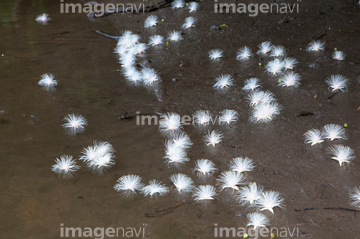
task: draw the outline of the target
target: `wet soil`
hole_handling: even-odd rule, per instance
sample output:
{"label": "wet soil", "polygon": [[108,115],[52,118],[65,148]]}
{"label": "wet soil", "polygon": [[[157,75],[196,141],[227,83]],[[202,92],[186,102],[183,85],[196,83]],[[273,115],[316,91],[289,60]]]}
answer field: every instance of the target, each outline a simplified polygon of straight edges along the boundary
{"label": "wet soil", "polygon": [[[75,227],[136,227],[145,226],[146,238],[213,238],[215,222],[220,227],[246,227],[246,214],[254,209],[238,206],[230,192],[223,192],[209,205],[196,204],[189,195],[187,201],[168,213],[159,214],[155,211],[167,208],[184,200],[171,194],[154,200],[140,196],[127,201],[112,189],[118,177],[131,173],[140,175],[144,183],[152,179],[160,180],[170,187],[169,176],[175,172],[182,172],[191,176],[197,184],[201,183],[192,172],[194,160],[204,158],[213,159],[221,172],[227,169],[229,161],[235,157],[245,156],[255,160],[256,170],[247,174],[247,182],[256,182],[266,189],[280,192],[285,199],[286,210],[276,210],[274,215],[266,213],[271,220],[271,227],[297,227],[301,238],[360,238],[360,214],[340,209],[298,212],[294,209],[336,207],[356,208],[349,205],[349,194],[354,186],[360,186],[360,165],[358,157],[350,165],[342,167],[328,156],[325,149],[338,142],[351,147],[359,155],[360,112],[356,111],[360,104],[360,83],[358,78],[360,70],[360,30],[358,1],[300,1],[300,13],[284,14],[260,14],[256,18],[242,14],[215,14],[213,1],[202,1],[198,12],[192,14],[197,20],[195,28],[184,31],[184,40],[179,43],[150,48],[143,58],[150,67],[158,71],[162,79],[159,95],[142,86],[130,86],[118,71],[120,65],[113,51],[117,41],[95,34],[95,29],[119,36],[125,29],[141,35],[143,43],[153,34],[165,35],[172,30],[178,30],[189,13],[186,9],[175,11],[168,7],[151,13],[165,20],[155,29],[144,29],[143,24],[148,14],[120,14],[89,20],[85,14],[59,14],[59,2],[42,0],[20,1],[1,1],[0,50],[2,54],[0,68],[0,140],[1,238],[60,238],[60,224]],[[176,112],[181,115],[190,115],[201,109],[217,114],[224,109],[234,109],[240,113],[239,121],[231,126],[212,126],[225,134],[222,144],[213,148],[205,147],[202,138],[207,129],[198,129],[192,126],[185,126],[184,131],[189,134],[194,144],[187,154],[191,160],[179,169],[169,168],[163,161],[165,136],[159,133],[157,126],[137,126],[134,120],[118,120],[123,114]],[[69,180],[59,179],[51,170],[55,158],[66,153],[77,158],[83,148],[95,140],[109,141],[116,150],[116,165],[103,176],[93,174],[83,165],[74,178]],[[256,56],[246,64],[235,60],[237,48],[247,45],[254,50],[263,40],[286,47],[289,56],[300,61],[295,71],[303,77],[299,88],[282,88],[277,85],[277,78],[264,73],[264,65],[270,58]],[[281,114],[268,124],[257,124],[249,121],[250,110],[246,101],[247,94],[241,89],[245,79],[258,76],[264,89],[273,92],[282,108]],[[328,123],[343,124],[342,120],[348,124],[346,141],[327,142],[312,147],[304,143],[303,133],[312,128],[319,128]],[[85,132],[76,136],[67,135],[61,126],[63,117],[70,113],[82,114],[90,122]],[[331,94],[325,81],[332,74],[342,74],[350,80],[348,92],[338,93],[328,100]],[[45,92],[36,84],[43,73],[53,73],[60,84],[55,92]],[[214,79],[221,74],[234,75],[235,86],[223,91],[213,89]],[[307,44],[314,39],[326,41],[326,50],[318,54],[311,54],[305,51]],[[217,62],[208,60],[208,51],[216,48],[224,50],[225,58]],[[47,25],[39,25],[34,20],[37,15],[46,11],[53,20]],[[347,56],[345,61],[338,63],[330,57],[334,48],[344,51]],[[302,111],[313,112],[308,116],[297,116]],[[229,26],[220,30],[213,28],[222,24]]]}

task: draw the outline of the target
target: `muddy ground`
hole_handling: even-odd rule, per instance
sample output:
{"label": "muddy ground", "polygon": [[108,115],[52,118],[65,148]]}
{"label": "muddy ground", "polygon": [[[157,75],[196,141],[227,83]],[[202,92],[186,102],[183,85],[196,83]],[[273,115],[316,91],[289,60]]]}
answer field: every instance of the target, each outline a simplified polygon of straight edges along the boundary
{"label": "muddy ground", "polygon": [[[96,29],[116,36],[126,29],[139,34],[144,42],[153,34],[166,35],[167,31],[178,30],[189,13],[186,9],[175,11],[168,7],[152,13],[165,21],[153,30],[144,29],[143,24],[148,14],[121,14],[90,20],[83,14],[59,14],[59,1],[42,0],[16,1],[0,1],[0,13],[2,24],[0,28],[1,78],[0,97],[0,140],[1,238],[60,238],[60,224],[73,227],[145,227],[145,237],[154,239],[181,238],[213,238],[215,222],[220,227],[246,227],[246,214],[254,209],[237,205],[230,193],[222,192],[209,206],[196,203],[188,196],[187,201],[166,215],[154,214],[155,210],[161,210],[181,202],[182,198],[177,198],[172,194],[156,199],[137,196],[131,200],[125,200],[112,189],[118,177],[131,173],[140,175],[145,183],[152,179],[160,180],[170,187],[169,175],[179,171],[187,174],[200,184],[192,170],[194,160],[202,158],[213,159],[221,172],[227,169],[229,161],[234,157],[245,156],[255,160],[256,170],[247,174],[247,182],[255,181],[266,189],[280,192],[285,199],[286,210],[276,209],[275,214],[265,213],[271,220],[271,227],[298,228],[298,238],[360,238],[360,217],[350,210],[318,210],[297,213],[294,209],[336,207],[355,208],[349,205],[349,194],[354,186],[360,186],[360,162],[357,157],[350,165],[341,167],[326,154],[326,148],[337,143],[349,145],[359,157],[360,112],[356,111],[360,104],[360,83],[358,78],[360,70],[360,29],[359,16],[360,6],[354,0],[334,1],[301,1],[299,5],[300,13],[282,14],[259,14],[256,18],[243,14],[214,14],[214,1],[201,0],[199,11],[192,14],[197,20],[195,28],[184,31],[184,40],[178,43],[149,49],[143,60],[159,72],[162,79],[161,92],[157,95],[149,88],[128,85],[118,70],[120,66],[113,51],[117,41],[95,34]],[[199,109],[208,110],[215,114],[224,109],[234,109],[240,113],[238,122],[228,127],[220,126],[209,127],[221,130],[225,134],[222,144],[213,148],[205,147],[202,138],[206,131],[185,125],[184,131],[189,134],[194,144],[187,154],[191,160],[181,169],[172,169],[163,163],[165,137],[159,133],[157,126],[137,126],[134,120],[118,120],[125,112],[132,117],[137,113],[175,112],[181,115],[190,115]],[[282,88],[277,85],[277,78],[264,73],[264,64],[270,59],[257,56],[247,63],[234,60],[239,47],[247,45],[255,51],[258,44],[266,40],[286,48],[289,55],[300,62],[295,71],[303,77],[299,88]],[[64,180],[58,177],[50,170],[55,158],[66,153],[77,158],[83,148],[91,144],[93,140],[109,141],[116,150],[116,165],[103,176],[94,175],[80,162],[81,168],[72,180]],[[246,99],[247,94],[241,89],[245,79],[258,76],[264,89],[272,91],[283,108],[280,115],[267,124],[249,123],[250,111]],[[348,140],[328,142],[312,147],[304,143],[303,132],[331,123],[342,124],[344,120],[348,125],[346,132]],[[90,122],[84,133],[74,137],[66,134],[61,126],[63,117],[70,113],[82,114]],[[325,81],[332,74],[342,74],[350,80],[348,92],[338,93],[328,100],[331,94]],[[54,92],[43,91],[37,84],[42,73],[52,73],[60,83]],[[235,86],[223,91],[213,89],[214,79],[221,74],[234,75]],[[326,51],[313,55],[304,49],[312,39],[326,40]],[[208,60],[208,51],[216,48],[224,49],[225,58],[218,62]],[[39,25],[33,19],[45,11],[53,19],[47,26]],[[345,61],[338,63],[330,57],[335,47],[347,54]],[[301,111],[313,112],[313,115],[298,117]],[[213,28],[222,24],[229,26],[220,30]],[[152,213],[157,217],[146,217]]]}

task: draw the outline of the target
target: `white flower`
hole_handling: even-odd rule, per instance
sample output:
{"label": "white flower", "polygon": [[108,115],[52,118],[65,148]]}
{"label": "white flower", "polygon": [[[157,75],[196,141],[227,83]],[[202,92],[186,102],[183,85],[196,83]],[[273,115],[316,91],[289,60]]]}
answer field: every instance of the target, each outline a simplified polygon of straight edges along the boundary
{"label": "white flower", "polygon": [[114,156],[113,154],[109,153],[106,154],[101,156],[99,156],[92,160],[87,162],[88,167],[97,172],[102,175],[104,171],[109,168],[115,165]]}
{"label": "white flower", "polygon": [[323,131],[322,133],[324,137],[324,138],[329,139],[332,141],[335,139],[347,139],[347,137],[345,135],[345,130],[342,126],[334,124],[328,124],[323,127]]}
{"label": "white flower", "polygon": [[186,153],[183,148],[178,147],[176,144],[170,141],[166,141],[165,144],[165,151],[166,155],[163,157],[166,159],[166,163],[171,164],[182,164],[190,160],[188,158]]}
{"label": "white flower", "polygon": [[209,200],[213,200],[216,195],[216,188],[211,185],[200,185],[200,186],[195,188],[193,195],[195,201]]}
{"label": "white flower", "polygon": [[130,47],[126,46],[119,44],[119,46],[118,44],[114,50],[114,53],[119,54],[119,57],[121,57],[121,55],[122,55],[129,52],[129,48]]}
{"label": "white flower", "polygon": [[208,132],[204,137],[204,142],[205,140],[206,145],[210,145],[215,146],[217,144],[221,142],[222,138],[222,133],[214,130],[212,132]]}
{"label": "white flower", "polygon": [[194,186],[194,183],[192,179],[188,176],[184,174],[179,173],[171,176],[170,179],[173,183],[177,189],[179,193],[186,192],[191,192]]}
{"label": "white flower", "polygon": [[140,41],[140,36],[136,34],[133,34],[131,31],[125,30],[122,35],[119,39],[117,45],[118,46],[123,46],[128,48],[132,46],[137,43],[138,43],[139,39]]}
{"label": "white flower", "polygon": [[245,46],[241,48],[238,51],[236,58],[238,60],[246,60],[250,58],[251,58],[252,55],[251,50],[249,47]]}
{"label": "white flower", "polygon": [[264,94],[264,92],[262,91],[254,91],[252,92],[248,95],[247,100],[248,101],[250,106],[252,107],[257,105],[257,104],[261,103],[261,100]]}
{"label": "white flower", "polygon": [[265,91],[265,93],[264,91],[261,99],[261,103],[270,103],[274,101],[275,101],[275,99],[274,94],[269,91]]}
{"label": "white flower", "polygon": [[194,22],[195,24],[196,19],[195,21],[195,18],[191,17],[187,17],[185,20],[185,22],[182,26],[182,28],[186,29],[188,28],[195,27]]}
{"label": "white flower", "polygon": [[94,146],[96,149],[98,156],[104,156],[106,154],[110,153],[114,153],[115,151],[113,147],[109,142],[105,142],[101,141],[99,142],[95,141],[94,144]]}
{"label": "white flower", "polygon": [[195,111],[194,117],[193,115],[196,124],[201,125],[208,125],[212,119],[211,115],[209,111],[200,110],[196,112]]}
{"label": "white flower", "polygon": [[178,147],[184,149],[190,148],[193,144],[191,141],[190,137],[185,133],[183,132],[179,132],[181,133],[176,133],[172,135],[172,142]]}
{"label": "white flower", "polygon": [[148,196],[152,197],[155,195],[157,195],[161,196],[166,195],[169,191],[169,189],[159,181],[157,180],[150,180],[149,183],[150,184],[146,186],[141,189],[141,193],[145,195],[143,196]]}
{"label": "white flower", "polygon": [[252,115],[250,119],[254,122],[261,122],[265,123],[271,121],[274,117],[280,113],[280,108],[279,104],[275,102],[270,102],[272,103],[261,103],[255,106],[253,110],[252,111]]}
{"label": "white flower", "polygon": [[185,152],[183,148],[181,148],[172,141],[170,140],[166,140],[164,146],[165,144],[165,152],[167,156],[169,156],[173,154],[178,154],[180,152]]}
{"label": "white flower", "polygon": [[118,46],[130,47],[131,45],[130,40],[132,37],[133,33],[131,31],[127,30],[125,30],[121,36],[120,36],[118,40],[117,45]]}
{"label": "white flower", "polygon": [[345,59],[345,55],[344,52],[340,51],[334,51],[333,55],[333,59],[340,61]]}
{"label": "white flower", "polygon": [[325,48],[325,42],[319,41],[314,41],[310,42],[308,46],[307,51],[316,51],[314,52],[323,51]]}
{"label": "white flower", "polygon": [[148,17],[145,21],[144,27],[147,28],[149,28],[157,25],[158,21],[158,17],[154,15],[152,15]]}
{"label": "white flower", "polygon": [[287,58],[284,59],[283,63],[285,70],[291,69],[292,70],[298,62],[296,59],[287,57]]}
{"label": "white flower", "polygon": [[163,115],[162,114],[159,124],[159,130],[162,132],[172,132],[180,130],[182,128],[180,115],[176,113],[167,113]]}
{"label": "white flower", "polygon": [[172,151],[166,151],[166,154],[164,158],[166,159],[166,163],[169,164],[183,164],[188,161],[189,161],[189,159],[186,154],[186,152],[182,149],[178,147],[174,148],[173,147]]}
{"label": "white flower", "polygon": [[139,44],[135,44],[133,47],[133,50],[134,54],[140,54],[146,51],[148,47],[147,44],[143,43],[137,43]]}
{"label": "white flower", "polygon": [[282,71],[284,67],[284,63],[280,60],[279,59],[275,59],[273,60],[268,62],[266,66],[266,71],[274,75],[276,75],[280,73],[282,72],[280,71]]}
{"label": "white flower", "polygon": [[88,147],[83,149],[82,152],[83,155],[79,158],[79,159],[86,163],[86,162],[91,161],[98,157],[99,153],[98,154],[97,147],[95,146],[88,146]]}
{"label": "white flower", "polygon": [[213,49],[215,50],[210,50],[209,53],[209,58],[212,59],[218,59],[222,57],[223,57],[223,51],[219,49]]}
{"label": "white flower", "polygon": [[280,57],[285,55],[286,53],[285,48],[282,46],[274,46],[271,48],[271,52],[270,56],[273,57]]}
{"label": "white flower", "polygon": [[129,192],[135,193],[143,187],[143,185],[141,182],[141,177],[137,175],[128,174],[130,175],[123,176],[117,179],[117,183],[115,184],[114,189],[118,192],[130,193]]}
{"label": "white flower", "polygon": [[172,3],[172,9],[183,8],[185,4],[186,3],[182,0],[174,0]]}
{"label": "white flower", "polygon": [[344,92],[347,91],[347,87],[348,79],[341,75],[334,75],[330,76],[326,81],[326,82],[332,90],[333,92],[336,91],[340,91]]}
{"label": "white flower", "polygon": [[196,12],[199,6],[200,5],[196,2],[190,2],[188,6],[188,8],[190,11],[188,12]]}
{"label": "white flower", "polygon": [[39,80],[38,84],[43,87],[44,90],[46,90],[50,91],[55,89],[55,86],[57,86],[57,80],[54,80],[54,78],[55,76],[51,74],[43,74],[41,77],[40,82]]}
{"label": "white flower", "polygon": [[42,14],[37,16],[35,20],[40,24],[45,25],[52,19],[50,18],[49,18],[48,14],[44,13]]}
{"label": "white flower", "polygon": [[215,78],[216,82],[213,87],[219,89],[227,88],[228,87],[233,85],[233,80],[231,76],[232,75],[227,74],[225,75],[221,75],[217,78],[216,79]]}
{"label": "white flower", "polygon": [[258,47],[259,49],[257,53],[260,54],[264,54],[264,55],[271,51],[272,46],[271,42],[267,42],[269,41],[265,42],[262,42]]}
{"label": "white flower", "polygon": [[353,151],[350,147],[342,145],[335,145],[328,148],[329,153],[333,154],[335,156],[331,157],[331,158],[339,162],[340,166],[341,166],[345,163],[349,163],[355,158],[354,149]]}
{"label": "white flower", "polygon": [[263,188],[255,183],[249,183],[249,186],[247,187],[241,187],[237,196],[238,201],[242,204],[244,205],[248,203],[252,206],[253,206],[256,201],[256,200],[260,199],[263,191]]}
{"label": "white flower", "polygon": [[243,158],[241,157],[237,157],[232,160],[230,164],[230,170],[240,173],[244,172],[251,171],[255,168],[254,162],[249,158],[247,157]]}
{"label": "white flower", "polygon": [[238,113],[234,110],[225,109],[222,113],[219,119],[219,123],[222,124],[231,124],[229,123],[234,122],[238,120]]}
{"label": "white flower", "polygon": [[211,161],[207,159],[200,159],[195,162],[195,166],[194,171],[195,171],[201,176],[208,176],[217,170],[214,163]]}
{"label": "white flower", "polygon": [[131,34],[129,38],[129,42],[128,46],[133,46],[138,43],[141,38],[138,34]]}
{"label": "white flower", "polygon": [[267,191],[263,192],[261,197],[257,200],[255,205],[257,206],[260,211],[268,210],[272,213],[274,213],[273,208],[276,207],[283,209],[285,206],[283,202],[284,200],[278,192],[272,191]]}
{"label": "white flower", "polygon": [[83,149],[81,153],[83,154],[80,158],[83,162],[87,163],[95,160],[96,158],[105,156],[107,154],[111,154],[115,152],[115,151],[112,145],[108,142],[104,142],[100,141],[101,142],[94,141],[93,145],[91,146],[89,146]]}
{"label": "white flower", "polygon": [[126,80],[134,84],[139,84],[142,80],[143,76],[142,75],[134,66],[130,66],[123,69],[124,75]]}
{"label": "white flower", "polygon": [[130,53],[126,53],[120,56],[120,62],[122,66],[122,67],[126,68],[131,67],[133,67],[136,59],[134,55]]}
{"label": "white flower", "polygon": [[115,151],[113,147],[110,143],[106,142],[101,142],[94,141],[93,146],[89,146],[82,151],[82,155],[79,159],[86,163],[89,168],[95,171],[100,174],[103,174],[104,171],[109,168],[115,165],[114,157],[115,157],[113,154]]}
{"label": "white flower", "polygon": [[71,178],[73,177],[73,173],[77,171],[80,167],[81,166],[76,165],[76,163],[72,156],[67,155],[63,155],[59,157],[61,158],[56,158],[55,163],[56,161],[56,164],[52,166],[52,171],[58,174],[64,178]]}
{"label": "white flower", "polygon": [[269,91],[253,91],[248,95],[247,100],[249,101],[249,105],[252,107],[257,105],[261,103],[270,103],[274,101],[275,101],[275,99],[274,94]]}
{"label": "white flower", "polygon": [[350,198],[352,202],[351,203],[352,206],[360,207],[360,187],[356,187],[352,190],[354,191],[350,194]]}
{"label": "white flower", "polygon": [[166,38],[170,41],[176,42],[181,40],[184,38],[181,36],[181,32],[177,31],[172,31],[171,33],[170,31],[168,38]]}
{"label": "white flower", "polygon": [[309,130],[304,134],[305,138],[305,143],[310,144],[312,145],[310,146],[324,142],[324,140],[323,135],[321,131],[317,129],[312,129],[310,130]]}
{"label": "white flower", "polygon": [[259,227],[267,227],[265,226],[269,225],[269,220],[266,216],[262,214],[257,212],[255,212],[247,214],[248,223],[247,226],[253,226],[254,230]]}
{"label": "white flower", "polygon": [[64,120],[66,123],[65,122],[62,126],[72,134],[74,135],[83,132],[85,129],[86,124],[87,126],[87,122],[86,120],[83,116],[79,115],[71,114],[69,114],[64,117]]}
{"label": "white flower", "polygon": [[280,79],[279,86],[286,87],[284,86],[288,87],[292,86],[296,88],[297,87],[300,85],[300,80],[301,78],[299,74],[291,72],[290,72],[288,73],[287,73]]}
{"label": "white flower", "polygon": [[160,35],[154,35],[150,37],[149,40],[149,45],[152,46],[156,46],[162,44],[164,41],[164,37],[163,37]]}
{"label": "white flower", "polygon": [[217,179],[220,185],[221,189],[222,190],[226,188],[231,188],[234,190],[239,190],[238,185],[243,184],[244,184],[244,179],[245,179],[244,175],[234,171],[228,171],[221,173],[221,174],[218,179]]}
{"label": "white flower", "polygon": [[155,83],[156,82],[160,81],[160,78],[155,70],[150,68],[149,68],[146,67],[141,70],[142,78],[142,80],[145,85],[151,85]]}
{"label": "white flower", "polygon": [[251,78],[247,80],[246,79],[244,87],[241,89],[248,91],[253,91],[262,86],[259,83],[259,79],[257,78]]}

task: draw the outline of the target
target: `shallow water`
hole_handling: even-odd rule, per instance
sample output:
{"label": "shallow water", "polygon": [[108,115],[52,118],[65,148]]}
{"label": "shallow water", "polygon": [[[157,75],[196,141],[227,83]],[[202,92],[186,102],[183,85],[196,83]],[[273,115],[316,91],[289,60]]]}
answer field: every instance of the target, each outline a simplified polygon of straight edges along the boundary
{"label": "shallow water", "polygon": [[[186,8],[176,11],[168,7],[152,13],[164,21],[156,29],[147,30],[142,27],[148,14],[121,14],[90,20],[83,14],[59,14],[59,2],[41,0],[0,1],[0,55],[0,75],[1,81],[0,94],[1,200],[2,204],[0,229],[4,238],[60,238],[60,223],[73,227],[145,227],[145,238],[214,238],[215,222],[220,227],[246,227],[246,214],[254,209],[237,205],[229,192],[221,192],[217,199],[208,205],[195,204],[190,195],[187,201],[168,214],[151,218],[145,216],[183,201],[172,194],[156,199],[150,199],[139,196],[126,201],[112,189],[118,177],[131,173],[140,175],[145,183],[152,179],[158,179],[171,186],[169,175],[179,171],[196,178],[192,171],[194,160],[204,158],[213,160],[221,172],[227,169],[229,161],[235,157],[245,156],[254,160],[256,167],[254,171],[247,174],[247,182],[255,181],[266,189],[278,191],[285,199],[286,211],[276,209],[274,215],[265,213],[271,220],[271,227],[297,227],[301,238],[359,238],[360,226],[359,216],[347,210],[315,210],[304,213],[293,210],[307,208],[341,207],[350,208],[348,195],[354,186],[360,186],[360,159],[355,159],[349,166],[341,167],[326,154],[327,147],[337,143],[349,146],[359,155],[359,115],[360,83],[358,79],[360,70],[360,40],[359,7],[356,1],[302,1],[299,14],[261,14],[255,18],[240,14],[213,14],[213,2],[200,1],[200,10],[192,15],[197,19],[196,28],[184,30],[184,41],[150,49],[142,60],[158,71],[162,79],[159,95],[144,87],[128,85],[118,70],[120,66],[113,50],[117,41],[95,34],[96,29],[116,36],[126,29],[140,34],[144,43],[153,33],[165,36],[168,31],[177,30],[189,14]],[[190,115],[201,109],[211,111],[214,115],[225,109],[234,109],[240,113],[238,122],[228,127],[214,126],[224,133],[224,142],[214,148],[205,147],[202,138],[206,131],[185,125],[184,131],[189,134],[194,144],[188,153],[190,160],[180,169],[169,168],[163,162],[165,137],[159,133],[157,126],[137,126],[134,120],[118,120],[124,113],[134,117],[137,111],[146,114],[173,112],[183,115]],[[265,40],[285,47],[289,56],[300,62],[295,71],[302,76],[301,85],[295,89],[277,87],[277,78],[264,73],[264,65],[269,59],[256,56],[246,64],[235,60],[237,48],[247,45],[254,49]],[[69,180],[59,179],[51,170],[55,158],[66,153],[77,158],[83,148],[95,140],[109,141],[116,150],[116,165],[103,176],[94,175],[83,165],[74,178]],[[280,115],[267,124],[249,123],[250,110],[246,101],[247,94],[241,89],[245,80],[257,76],[261,81],[263,89],[272,91],[283,108]],[[343,124],[342,120],[348,124],[346,141],[326,142],[313,147],[304,144],[303,133],[312,128],[319,128],[328,123]],[[85,133],[70,137],[61,126],[63,117],[70,113],[82,114],[89,122]],[[342,74],[350,80],[348,93],[338,93],[328,100],[330,94],[325,79],[334,74]],[[36,84],[43,73],[53,73],[60,84],[55,92],[45,92]],[[214,79],[221,74],[234,75],[235,86],[223,91],[213,89]],[[318,55],[305,52],[307,43],[318,38],[326,42],[326,50]],[[224,49],[225,58],[217,62],[209,61],[207,51],[216,48]],[[337,63],[331,57],[334,47],[347,53],[345,62]],[[43,26],[34,21],[35,17],[46,11],[52,19],[48,25]],[[212,30],[211,26],[225,24],[229,27],[222,30]],[[301,111],[313,112],[312,116],[297,117]],[[195,179],[196,184],[204,183]]]}

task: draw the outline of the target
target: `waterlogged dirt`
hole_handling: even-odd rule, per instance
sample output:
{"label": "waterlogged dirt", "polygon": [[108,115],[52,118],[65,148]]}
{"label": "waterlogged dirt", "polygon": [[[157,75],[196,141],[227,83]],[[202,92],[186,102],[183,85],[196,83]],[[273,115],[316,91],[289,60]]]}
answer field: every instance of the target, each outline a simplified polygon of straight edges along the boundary
{"label": "waterlogged dirt", "polygon": [[[171,194],[154,200],[139,195],[129,201],[124,199],[112,189],[118,177],[132,173],[140,175],[145,183],[152,179],[159,179],[171,188],[169,176],[177,171],[190,175],[197,185],[203,184],[192,171],[194,160],[206,157],[214,161],[220,172],[227,170],[229,161],[235,157],[245,156],[255,160],[255,171],[247,173],[246,182],[256,182],[268,190],[278,191],[285,198],[286,210],[275,209],[275,214],[265,212],[271,221],[271,227],[278,227],[279,231],[290,230],[276,237],[291,238],[294,228],[298,238],[360,238],[360,214],[341,209],[324,209],[301,211],[295,209],[335,207],[357,209],[349,205],[349,194],[354,186],[360,186],[360,164],[359,157],[347,166],[341,167],[325,153],[329,146],[340,143],[349,146],[359,155],[360,83],[358,79],[360,70],[360,28],[359,17],[360,5],[355,1],[298,1],[300,13],[278,14],[259,14],[256,18],[240,13],[214,14],[214,1],[201,1],[199,11],[190,15],[197,19],[196,27],[185,31],[181,42],[151,48],[139,61],[157,70],[162,79],[158,92],[141,86],[129,86],[118,70],[120,66],[113,51],[117,41],[95,34],[96,29],[116,36],[126,29],[139,34],[145,43],[152,34],[166,35],[170,30],[179,30],[189,12],[185,9],[175,10],[164,8],[151,13],[164,20],[155,29],[143,29],[144,21],[149,14],[119,14],[89,20],[85,14],[59,14],[59,2],[42,0],[20,1],[1,1],[0,74],[1,79],[0,98],[0,136],[1,158],[0,162],[1,216],[0,230],[3,238],[60,238],[63,227],[123,227],[128,236],[141,230],[145,238],[161,239],[176,238],[213,238],[220,235],[221,227],[245,228],[247,223],[246,214],[254,210],[237,204],[231,192],[223,191],[208,205],[195,203],[190,194],[181,198]],[[181,115],[191,115],[198,110],[209,110],[215,115],[225,109],[233,109],[239,112],[239,121],[229,126],[210,126],[204,130],[186,125],[183,130],[189,134],[194,145],[188,152],[190,160],[181,168],[169,168],[163,161],[165,136],[159,133],[157,126],[137,126],[134,118],[119,120],[122,115],[135,116],[137,111],[144,114],[175,112]],[[82,149],[91,144],[93,140],[109,141],[116,150],[116,164],[103,176],[94,175],[80,162],[81,168],[72,180],[59,179],[51,170],[55,158],[65,154],[78,157]],[[277,85],[278,78],[269,76],[263,69],[269,58],[256,56],[246,63],[235,60],[237,48],[247,45],[255,51],[259,42],[268,41],[285,47],[289,56],[295,58],[300,62],[294,71],[301,75],[301,85],[297,88],[282,88]],[[263,89],[273,92],[282,108],[280,115],[267,124],[249,122],[250,109],[246,101],[247,94],[241,89],[245,80],[257,76],[261,81]],[[349,140],[331,142],[327,141],[314,147],[304,144],[303,132],[331,123],[340,124],[348,123],[346,131]],[[70,113],[82,114],[90,122],[85,132],[77,136],[69,136],[61,126],[63,117]],[[335,94],[329,101],[330,92],[324,80],[332,74],[342,74],[349,79],[349,92]],[[204,146],[202,135],[209,129],[219,129],[225,134],[222,144],[213,148]],[[43,73],[53,73],[60,84],[55,92],[45,92],[36,84]],[[213,89],[214,79],[221,74],[231,74],[235,81],[233,86],[225,90]],[[315,38],[326,42],[326,51],[314,54],[305,51],[307,44]],[[215,62],[208,59],[208,50],[222,48],[225,58]],[[39,25],[34,20],[37,15],[45,11],[52,19],[48,25]],[[331,58],[334,47],[345,52],[347,59],[339,63]],[[310,112],[314,115],[297,116],[302,112]],[[215,185],[215,178],[205,182]],[[186,198],[186,202],[174,207],[170,207],[181,202]],[[280,3],[297,3],[293,1],[281,1]]]}

